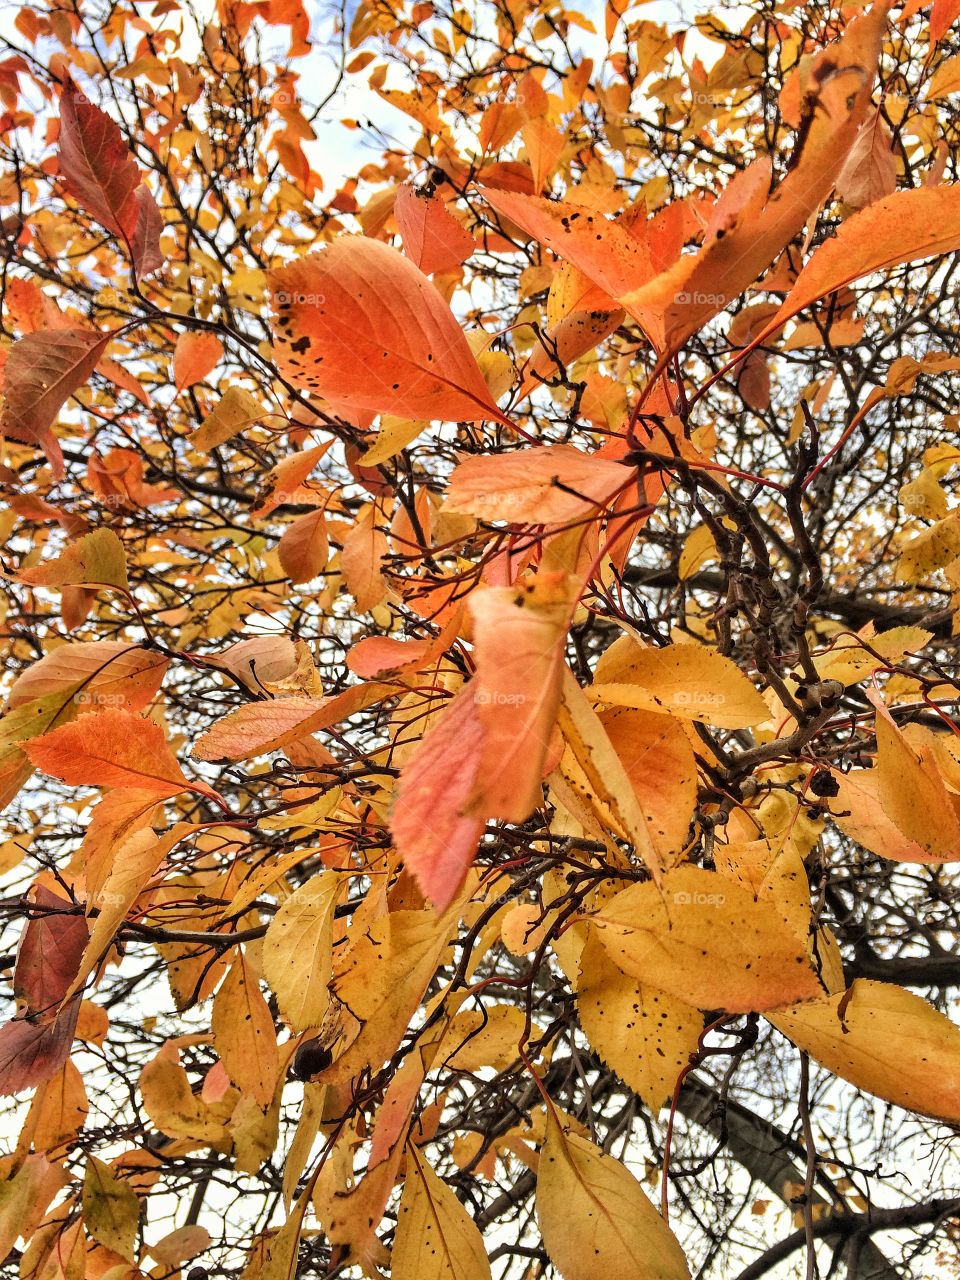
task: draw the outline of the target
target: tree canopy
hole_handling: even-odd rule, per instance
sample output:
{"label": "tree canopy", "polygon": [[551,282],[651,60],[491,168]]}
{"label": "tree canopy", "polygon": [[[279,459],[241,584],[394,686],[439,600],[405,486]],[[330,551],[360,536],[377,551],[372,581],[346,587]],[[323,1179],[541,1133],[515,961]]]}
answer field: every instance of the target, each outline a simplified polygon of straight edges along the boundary
{"label": "tree canopy", "polygon": [[958,252],[960,248],[960,2],[756,3],[672,16],[659,4],[564,7],[556,0],[362,0],[336,12],[299,0],[38,0],[8,11],[0,56],[1,620],[5,665],[0,733],[5,1019],[0,1028],[0,1090],[10,1147],[0,1160],[0,1255],[22,1280],[293,1280],[294,1275],[432,1280],[960,1276],[960,955],[960,588]]}

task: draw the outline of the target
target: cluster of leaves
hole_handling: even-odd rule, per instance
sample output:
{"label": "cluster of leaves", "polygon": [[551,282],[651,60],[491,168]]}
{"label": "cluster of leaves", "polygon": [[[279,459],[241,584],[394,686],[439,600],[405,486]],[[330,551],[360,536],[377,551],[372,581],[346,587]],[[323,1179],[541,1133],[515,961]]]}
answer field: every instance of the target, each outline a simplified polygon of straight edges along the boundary
{"label": "cluster of leaves", "polygon": [[[309,103],[310,17],[298,0],[222,3],[209,22],[170,0],[153,11],[58,2],[19,10],[0,75],[3,223],[3,632],[10,671],[0,729],[0,791],[13,825],[0,854],[15,1010],[0,1031],[0,1084],[20,1129],[0,1169],[0,1248],[26,1280],[383,1275],[465,1280],[554,1269],[569,1280],[768,1273],[805,1247],[811,1277],[825,1247],[855,1276],[898,1276],[872,1234],[900,1228],[923,1273],[956,1274],[958,1195],[926,1183],[874,1205],[870,1177],[909,1114],[946,1171],[960,1110],[960,1033],[944,1000],[910,991],[960,985],[952,944],[960,919],[960,734],[954,613],[960,588],[960,506],[950,505],[960,347],[954,320],[959,217],[956,2],[762,8],[734,29],[715,15],[677,32],[609,0],[603,30],[549,0],[480,0],[470,8],[365,0],[339,33],[342,65],[415,129],[328,196],[315,166],[325,104]],[[771,1229],[737,1234],[758,1182],[785,1206]]]}

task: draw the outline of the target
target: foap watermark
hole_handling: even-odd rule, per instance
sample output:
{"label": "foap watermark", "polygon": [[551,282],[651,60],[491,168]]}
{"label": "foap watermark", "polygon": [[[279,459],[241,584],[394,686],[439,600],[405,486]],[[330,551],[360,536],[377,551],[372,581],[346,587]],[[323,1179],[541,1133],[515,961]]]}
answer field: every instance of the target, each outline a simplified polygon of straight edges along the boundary
{"label": "foap watermark", "polygon": [[118,707],[123,707],[127,701],[122,693],[107,693],[92,689],[80,691],[74,695],[73,702],[79,706]]}
{"label": "foap watermark", "polygon": [[699,291],[680,291],[674,295],[674,303],[678,305],[688,305],[722,307],[726,304],[725,294]]}
{"label": "foap watermark", "polygon": [[475,702],[479,705],[508,706],[515,706],[524,704],[527,700],[527,696],[521,693],[514,693],[496,690],[481,689],[477,690],[474,696]]}
{"label": "foap watermark", "polygon": [[719,693],[699,690],[695,691],[687,691],[679,690],[673,694],[673,703],[678,706],[714,707],[723,705],[726,700],[725,695]]}
{"label": "foap watermark", "polygon": [[699,891],[694,892],[684,891],[676,891],[673,896],[673,903],[678,906],[722,906],[725,901],[725,895],[721,893],[707,893]]}
{"label": "foap watermark", "polygon": [[282,307],[301,306],[321,306],[325,304],[326,298],[324,294],[315,292],[292,292],[284,290],[278,290],[273,295],[277,306]]}

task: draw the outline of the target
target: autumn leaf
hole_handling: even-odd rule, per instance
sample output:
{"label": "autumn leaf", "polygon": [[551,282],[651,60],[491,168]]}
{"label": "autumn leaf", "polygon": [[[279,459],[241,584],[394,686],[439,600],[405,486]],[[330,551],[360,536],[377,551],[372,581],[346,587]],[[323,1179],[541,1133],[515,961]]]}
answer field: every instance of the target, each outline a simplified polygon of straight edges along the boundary
{"label": "autumn leaf", "polygon": [[[831,812],[834,823],[854,841],[882,857],[907,862],[935,862],[940,860],[939,855],[929,853],[923,846],[905,835],[887,813],[880,799],[880,777],[878,768],[853,770],[837,779],[837,795],[831,803]],[[960,857],[960,845],[956,851]]]}
{"label": "autumn leaf", "polygon": [[426,990],[456,924],[456,907],[441,915],[431,911],[395,911],[372,922],[367,932],[356,940],[335,968],[331,991],[360,1026],[356,1036],[325,1074],[326,1080],[345,1081],[370,1062],[379,1065],[394,1052],[412,1014]]}
{"label": "autumn leaf", "polygon": [[242,706],[216,724],[194,744],[192,754],[197,759],[207,761],[230,759],[243,759],[277,750],[330,726],[347,717],[373,705],[395,691],[385,684],[370,682],[347,688],[340,694],[321,699],[297,696],[281,697]]}
{"label": "autumn leaf", "polygon": [[613,963],[640,981],[696,1008],[744,1012],[776,1008],[791,1001],[815,998],[822,990],[812,967],[806,937],[795,932],[789,913],[772,899],[755,898],[752,892],[738,883],[696,867],[683,866],[664,873],[660,888],[651,883],[634,884],[621,892],[591,917]]}
{"label": "autumn leaf", "polygon": [[60,1004],[76,976],[89,937],[87,922],[72,903],[38,884],[31,896],[42,913],[27,924],[20,942],[14,973],[14,994],[31,1012],[46,1012]]}
{"label": "autumn leaf", "polygon": [[614,963],[600,939],[591,934],[581,952],[577,1002],[579,1022],[593,1050],[634,1090],[654,1113],[671,1098],[679,1076],[696,1050],[703,1025],[703,1016],[698,1010],[627,975]]}
{"label": "autumn leaf", "polygon": [[878,108],[863,123],[837,179],[836,188],[838,196],[854,209],[860,209],[894,193],[897,183],[897,163],[889,130]]}
{"label": "autumn leaf", "polygon": [[956,185],[899,191],[875,202],[843,222],[835,235],[824,243],[808,260],[783,304],[757,340],[762,341],[793,316],[821,298],[869,274],[901,264],[956,251],[960,245],[960,189]]}
{"label": "autumn leaf", "polygon": [[111,1168],[92,1155],[87,1161],[82,1192],[82,1206],[85,1225],[92,1238],[114,1253],[130,1262],[135,1262],[135,1244],[139,1227],[140,1209],[139,1200],[130,1186],[115,1174]]}
{"label": "autumn leaf", "polygon": [[79,1012],[79,999],[74,999],[53,1017],[35,1020],[18,1017],[0,1027],[0,1095],[14,1094],[39,1085],[57,1075],[69,1057]]}
{"label": "autumn leaf", "polygon": [[186,1072],[180,1062],[176,1048],[168,1042],[145,1065],[140,1075],[138,1084],[145,1111],[157,1130],[173,1138],[184,1138],[222,1146],[228,1141],[226,1129],[203,1100],[192,1092]]}
{"label": "autumn leaf", "polygon": [[655,829],[603,724],[570,671],[563,671],[563,698],[559,715],[559,724],[573,762],[562,756],[559,767],[566,780],[585,796],[602,823],[630,842],[654,879],[658,879],[672,850],[665,848],[664,831]]}
{"label": "autumn leaf", "polygon": [[437,195],[404,183],[397,190],[394,213],[403,243],[404,252],[421,271],[428,275],[455,269],[470,256],[475,248],[473,238],[463,225],[451,214],[443,200]]}
{"label": "autumn leaf", "polygon": [[182,772],[167,744],[161,727],[153,721],[124,710],[104,708],[42,736],[26,745],[27,755],[37,768],[74,785],[113,787],[132,787],[155,794],[158,798],[171,797],[188,789],[220,801],[217,793],[201,780],[189,781]]}
{"label": "autumn leaf", "polygon": [[300,517],[288,526],[281,538],[277,549],[281,565],[292,582],[297,584],[309,581],[320,575],[327,566],[329,555],[329,539],[326,523],[326,516],[324,510],[317,510]]}
{"label": "autumn leaf", "polygon": [[643,648],[628,636],[622,636],[604,653],[597,667],[590,695],[606,705],[661,712],[685,719],[703,721],[730,728],[741,728],[760,723],[770,717],[770,712],[760,694],[731,660],[708,648],[695,644],[674,644],[660,648]]}
{"label": "autumn leaf", "polygon": [[112,851],[112,859],[95,893],[92,892],[86,908],[93,919],[88,939],[78,968],[63,999],[70,1000],[80,991],[113,942],[116,932],[139,897],[171,851],[188,835],[197,829],[194,824],[178,823],[160,837],[149,827],[134,827]]}
{"label": "autumn leaf", "polygon": [[451,477],[445,507],[447,511],[472,515],[482,519],[557,524],[581,518],[593,509],[604,506],[634,478],[634,472],[620,464],[586,454],[570,445],[554,445],[507,455],[468,458],[460,463]]}
{"label": "autumn leaf", "polygon": [[261,1108],[267,1107],[273,1098],[279,1070],[279,1057],[272,1018],[259,986],[256,974],[244,956],[240,953],[232,965],[214,1000],[211,1026],[217,1051],[231,1079],[243,1093],[249,1094]]}
{"label": "autumn leaf", "polygon": [[909,726],[909,730],[901,730],[882,701],[874,694],[871,699],[876,707],[877,765],[878,796],[884,812],[908,840],[919,845],[930,858],[948,860],[960,856],[960,798],[947,789],[937,764],[933,734],[919,726]]}
{"label": "autumn leaf", "polygon": [[125,553],[119,537],[111,529],[101,528],[69,544],[57,559],[22,571],[18,574],[19,580],[31,585],[60,588],[76,586],[113,586],[123,590],[128,589]]}
{"label": "autumn leaf", "polygon": [[552,1108],[548,1108],[546,1139],[540,1153],[537,1180],[536,1215],[548,1255],[565,1280],[592,1280],[601,1272],[611,1280],[686,1280],[689,1273],[681,1247],[649,1200],[641,1186],[625,1166],[580,1135],[564,1127]]}
{"label": "autumn leaf", "polygon": [[426,1163],[414,1146],[407,1148],[407,1173],[398,1211],[397,1226],[392,1255],[391,1276],[398,1280],[487,1280],[491,1272],[480,1233],[467,1211],[453,1192]]}
{"label": "autumn leaf", "polygon": [[[175,387],[179,391],[203,381],[212,371],[223,356],[223,345],[214,333],[204,330],[187,330],[178,335],[173,354],[173,370]],[[208,439],[212,434],[212,430],[206,424]]]}
{"label": "autumn leaf", "polygon": [[320,1025],[331,1000],[327,989],[332,973],[333,926],[340,881],[335,872],[324,872],[304,883],[283,903],[271,922],[264,938],[262,956],[264,977],[277,995],[281,1010],[295,1032]]}
{"label": "autumn leaf", "polygon": [[12,346],[3,371],[3,407],[0,413],[0,437],[38,446],[49,459],[55,479],[62,479],[65,470],[61,446],[52,429],[65,403],[89,379],[104,353],[112,335],[86,329],[65,328],[28,334]]}
{"label": "autumn leaf", "polygon": [[133,711],[142,710],[154,697],[169,666],[169,659],[159,654],[122,641],[101,640],[67,644],[54,649],[24,671],[11,686],[8,702],[10,708],[18,707],[28,701],[60,692],[69,693],[80,712],[102,706],[122,705]]}
{"label": "autumn leaf", "polygon": [[770,1021],[798,1046],[837,1075],[863,1089],[907,1109],[956,1124],[960,1118],[960,1028],[918,996],[894,985],[859,978],[847,991],[767,1014]]}
{"label": "autumn leaf", "polygon": [[643,287],[617,295],[618,299],[651,337],[664,360],[751,284],[795,236],[832,190],[869,107],[888,6],[883,0],[850,24],[841,38],[818,53],[809,70],[809,88],[803,102],[800,141],[790,171],[768,199],[764,197],[770,174],[767,160],[759,160],[736,176],[717,203],[703,247]]}
{"label": "autumn leaf", "polygon": [[271,281],[276,312],[276,354],[281,367],[298,387],[315,392],[345,409],[387,412],[411,418],[481,420],[486,418],[503,419],[492,399],[460,327],[432,284],[403,256],[374,240],[345,236],[320,253],[272,272]]}
{"label": "autumn leaf", "polygon": [[72,194],[105,228],[125,241],[132,255],[138,276],[149,275],[162,261],[158,243],[162,222],[149,191],[141,185],[141,174],[123,139],[119,128],[108,116],[86,99],[69,80],[60,97],[60,169]]}
{"label": "autumn leaf", "polygon": [[239,387],[230,386],[191,437],[191,444],[200,451],[208,452],[231,440],[236,435],[270,416],[253,394]]}
{"label": "autumn leaf", "polygon": [[476,673],[470,688],[476,703],[476,714],[483,731],[483,744],[476,778],[467,806],[467,813],[523,821],[541,801],[543,773],[560,702],[563,667],[563,648],[571,612],[580,584],[575,578],[558,572],[549,572],[517,583],[515,587],[489,589],[470,597],[474,637]]}
{"label": "autumn leaf", "polygon": [[467,685],[442,711],[434,726],[424,736],[405,765],[398,782],[389,825],[399,853],[424,892],[440,912],[446,910],[457,895],[476,854],[485,823],[482,817],[473,816],[466,810],[477,783],[485,738],[473,688]]}

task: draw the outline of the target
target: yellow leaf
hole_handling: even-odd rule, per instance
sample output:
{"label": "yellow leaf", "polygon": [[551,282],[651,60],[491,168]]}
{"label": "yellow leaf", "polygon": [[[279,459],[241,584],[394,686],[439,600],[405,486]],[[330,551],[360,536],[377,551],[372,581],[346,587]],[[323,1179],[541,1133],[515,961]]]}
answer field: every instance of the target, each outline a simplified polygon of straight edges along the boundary
{"label": "yellow leaf", "polygon": [[661,712],[726,728],[742,728],[761,723],[770,718],[770,712],[759,692],[731,659],[699,644],[674,644],[661,648],[643,648],[628,636],[623,636],[612,644],[599,661],[590,694],[598,701],[614,705]]}
{"label": "yellow leaf", "polygon": [[669,995],[641,983],[624,973],[613,961],[592,929],[580,957],[580,978],[577,990],[577,1006],[581,1026],[593,1050],[656,1113],[672,1095],[678,1078],[697,1046],[703,1027],[702,1013]]}
{"label": "yellow leaf", "polygon": [[94,587],[108,585],[127,590],[128,584],[124,547],[116,533],[102,527],[70,543],[57,559],[24,571],[17,575],[20,581],[33,585],[52,587],[79,586]]}
{"label": "yellow leaf", "polygon": [[[563,671],[563,697],[559,717],[561,731],[588,784],[582,789],[589,804],[598,800],[609,810],[610,824],[624,838],[628,839],[653,876],[658,877],[665,863],[648,827],[647,817],[640,804],[632,782],[603,725],[571,672],[565,667]],[[571,770],[566,772],[567,781],[573,785],[576,779]]]}
{"label": "yellow leaf", "polygon": [[245,429],[270,416],[251,393],[239,387],[229,387],[219,402],[190,438],[190,445],[203,452],[208,452],[226,442]]}
{"label": "yellow leaf", "polygon": [[607,903],[592,918],[613,961],[633,977],[695,1007],[740,1012],[769,1009],[818,996],[822,990],[811,964],[806,937],[798,936],[793,927],[793,911],[768,900],[757,900],[751,891],[735,881],[690,865],[666,872],[660,889],[650,882],[631,885]]}
{"label": "yellow leaf", "polygon": [[319,1026],[330,1003],[327,987],[332,975],[332,933],[336,901],[341,878],[334,872],[324,872],[305,883],[282,905],[269,926],[263,944],[262,960],[264,977],[276,993],[281,1011],[295,1032]]}
{"label": "yellow leaf", "polygon": [[435,972],[457,921],[456,905],[440,917],[433,911],[396,911],[372,923],[365,934],[357,939],[343,960],[331,989],[362,1027],[356,1038],[324,1076],[325,1081],[344,1081],[363,1068],[376,1068],[393,1054]]}
{"label": "yellow leaf", "polygon": [[877,699],[876,731],[879,796],[884,811],[903,834],[933,857],[948,860],[960,856],[960,799],[947,790],[937,766],[933,733],[913,724],[904,732],[897,726],[886,707]]}
{"label": "yellow leaf", "polygon": [[548,1112],[546,1139],[540,1153],[536,1198],[536,1211],[546,1252],[565,1280],[669,1280],[685,1280],[689,1273],[680,1245],[651,1203],[636,1178],[619,1162],[576,1133],[563,1130],[552,1110]]}
{"label": "yellow leaf", "polygon": [[231,1080],[243,1094],[248,1094],[262,1107],[268,1107],[273,1098],[279,1071],[279,1056],[273,1019],[259,986],[255,973],[241,952],[234,961],[214,1000],[211,1026],[217,1051]]}
{"label": "yellow leaf", "polygon": [[203,1101],[192,1092],[186,1072],[179,1062],[177,1050],[168,1042],[146,1065],[140,1075],[139,1086],[145,1111],[156,1129],[173,1138],[187,1138],[219,1147],[229,1142],[227,1132]]}
{"label": "yellow leaf", "polygon": [[849,990],[767,1015],[768,1019],[794,1043],[835,1074],[865,1090],[909,1110],[955,1123],[960,1122],[960,1028],[921,998],[893,984],[858,979]]}
{"label": "yellow leaf", "polygon": [[[526,1019],[523,1011],[513,1005],[492,1005],[480,1010],[467,1010],[459,1013],[452,1019],[437,1051],[435,1065],[446,1070],[474,1072],[481,1067],[491,1067],[502,1072],[518,1061],[518,1048],[526,1031]],[[536,1038],[537,1030],[535,1026],[530,1038]]]}
{"label": "yellow leaf", "polygon": [[487,1280],[491,1273],[480,1232],[455,1194],[421,1158],[415,1147],[407,1147],[407,1174],[400,1202],[392,1257],[391,1280]]}
{"label": "yellow leaf", "polygon": [[428,427],[428,421],[421,419],[406,419],[381,414],[379,431],[375,440],[360,457],[361,464],[368,467],[378,466],[393,457],[419,436]]}
{"label": "yellow leaf", "polygon": [[131,1187],[113,1173],[112,1168],[90,1155],[87,1160],[82,1196],[82,1205],[84,1224],[89,1235],[99,1243],[131,1262],[135,1262],[135,1245],[139,1222],[139,1201]]}

